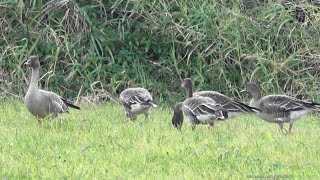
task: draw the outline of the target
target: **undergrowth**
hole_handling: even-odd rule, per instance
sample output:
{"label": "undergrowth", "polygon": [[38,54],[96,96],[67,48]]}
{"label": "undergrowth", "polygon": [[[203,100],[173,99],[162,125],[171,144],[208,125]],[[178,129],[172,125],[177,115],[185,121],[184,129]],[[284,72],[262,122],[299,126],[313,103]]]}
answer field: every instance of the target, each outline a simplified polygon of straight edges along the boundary
{"label": "undergrowth", "polygon": [[23,65],[25,59],[31,55],[37,55],[41,59],[43,79],[39,82],[43,88],[49,89],[69,98],[90,93],[94,89],[103,89],[115,95],[130,86],[142,86],[150,89],[158,101],[171,103],[181,98],[180,83],[182,78],[191,77],[195,80],[197,88],[220,91],[230,96],[239,97],[239,91],[247,81],[259,81],[267,92],[283,92],[312,99],[317,98],[319,90],[319,38],[319,2],[306,0],[298,1],[282,0],[262,1],[252,0],[234,1],[144,0],[133,1],[129,0],[93,1],[57,0],[46,1],[38,0],[5,0],[0,2],[0,81],[2,91],[23,95],[29,81],[29,72]]}

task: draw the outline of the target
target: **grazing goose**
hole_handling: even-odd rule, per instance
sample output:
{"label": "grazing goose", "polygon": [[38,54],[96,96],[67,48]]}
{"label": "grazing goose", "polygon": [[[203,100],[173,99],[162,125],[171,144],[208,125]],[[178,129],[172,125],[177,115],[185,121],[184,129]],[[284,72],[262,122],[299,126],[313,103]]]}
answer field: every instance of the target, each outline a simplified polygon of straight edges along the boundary
{"label": "grazing goose", "polygon": [[254,113],[259,111],[259,109],[252,107],[238,101],[232,99],[220,93],[213,91],[200,91],[195,93],[194,94],[192,89],[193,85],[192,80],[189,78],[185,78],[182,85],[181,86],[185,88],[188,99],[189,98],[193,96],[199,96],[208,97],[214,100],[215,102],[226,110],[226,118],[232,118],[240,115],[244,113]]}
{"label": "grazing goose", "polygon": [[38,118],[42,118],[46,117],[51,114],[52,114],[52,121],[57,117],[59,113],[69,112],[68,111],[68,107],[70,107],[81,110],[80,109],[79,107],[74,105],[70,102],[56,94],[52,92],[39,89],[38,86],[40,64],[39,60],[37,56],[30,56],[25,65],[32,68],[32,74],[30,84],[27,92],[25,96],[25,100],[24,101],[27,108],[30,113]]}
{"label": "grazing goose", "polygon": [[214,126],[215,122],[218,120],[222,120],[226,118],[226,114],[224,108],[218,105],[216,105],[215,101],[210,98],[198,96],[196,97],[187,98],[184,102],[180,102],[175,105],[174,109],[174,113],[172,118],[172,122],[173,126],[179,129],[181,128],[183,121],[183,114],[188,117],[189,120],[192,125],[192,129],[194,129],[196,124],[209,124],[210,126]]}
{"label": "grazing goose", "polygon": [[292,126],[294,121],[311,112],[319,111],[319,106],[320,104],[312,102],[308,102],[284,95],[269,95],[262,97],[261,94],[261,90],[260,86],[254,83],[247,84],[245,89],[240,92],[247,92],[253,96],[250,102],[250,106],[255,107],[261,110],[261,112],[257,113],[258,116],[267,122],[278,123],[282,132],[284,123],[290,123],[289,126],[288,132],[291,133]]}
{"label": "grazing goose", "polygon": [[145,116],[145,121],[148,117],[148,114],[151,107],[157,107],[157,106],[153,101],[153,99],[150,93],[146,89],[142,88],[128,88],[121,92],[120,97],[120,102],[124,107],[126,116],[131,120],[135,120],[138,114],[142,114],[142,112]]}

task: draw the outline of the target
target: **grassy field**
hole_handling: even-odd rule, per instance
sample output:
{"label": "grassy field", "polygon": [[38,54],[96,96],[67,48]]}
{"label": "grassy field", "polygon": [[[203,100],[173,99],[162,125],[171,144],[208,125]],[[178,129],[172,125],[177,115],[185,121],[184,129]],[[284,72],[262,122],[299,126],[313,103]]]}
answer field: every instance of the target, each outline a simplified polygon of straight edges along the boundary
{"label": "grassy field", "polygon": [[153,109],[149,121],[144,121],[143,116],[139,116],[136,122],[128,122],[121,107],[115,103],[99,107],[84,108],[80,111],[71,110],[71,114],[60,115],[61,122],[50,126],[46,122],[41,125],[29,114],[21,102],[13,101],[2,101],[0,113],[0,174],[3,179],[23,179],[27,178],[38,179],[85,179],[118,178],[125,179],[204,179],[230,178],[237,179],[266,176],[285,177],[297,179],[319,179],[320,155],[319,141],[320,124],[319,117],[312,115],[296,122],[294,128],[294,134],[286,135],[279,133],[278,128],[275,124],[267,123],[250,115],[243,116],[236,119],[218,123],[215,129],[211,130],[204,126],[198,126],[195,131],[191,130],[189,123],[185,121],[182,131],[178,131],[171,126],[171,118],[172,112],[168,109]]}

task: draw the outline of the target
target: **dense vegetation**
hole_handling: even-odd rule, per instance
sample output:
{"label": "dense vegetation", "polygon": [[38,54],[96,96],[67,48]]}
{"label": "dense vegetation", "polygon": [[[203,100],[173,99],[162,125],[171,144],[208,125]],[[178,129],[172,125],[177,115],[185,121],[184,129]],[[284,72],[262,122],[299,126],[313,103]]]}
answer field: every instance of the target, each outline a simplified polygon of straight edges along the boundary
{"label": "dense vegetation", "polygon": [[69,97],[75,97],[81,89],[80,95],[91,93],[93,89],[104,89],[115,95],[128,86],[143,86],[151,89],[159,101],[172,101],[177,98],[167,98],[171,96],[180,98],[180,80],[184,77],[192,77],[196,82],[196,88],[217,90],[233,96],[239,96],[239,90],[247,81],[259,81],[267,92],[285,92],[296,95],[306,95],[314,99],[319,91],[320,21],[319,4],[305,0],[298,1],[280,0],[265,1],[253,0],[232,1],[204,0],[195,1],[187,0],[113,0],[109,1],[69,0],[2,0],[0,4],[0,70],[1,90],[21,95],[25,92],[29,72],[22,64],[29,55],[38,55],[42,61],[42,75],[46,75],[40,82],[43,87]]}

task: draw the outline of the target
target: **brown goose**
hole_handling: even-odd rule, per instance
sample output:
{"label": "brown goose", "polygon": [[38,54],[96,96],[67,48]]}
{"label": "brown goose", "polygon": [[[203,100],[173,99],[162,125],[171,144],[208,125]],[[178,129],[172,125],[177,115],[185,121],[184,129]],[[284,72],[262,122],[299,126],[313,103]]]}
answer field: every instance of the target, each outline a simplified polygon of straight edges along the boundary
{"label": "brown goose", "polygon": [[124,107],[126,116],[131,120],[135,120],[138,114],[145,114],[145,121],[148,117],[149,111],[152,107],[157,107],[157,105],[155,104],[151,95],[146,89],[142,88],[128,88],[121,92],[120,97],[120,102]]}
{"label": "brown goose", "polygon": [[254,107],[251,107],[241,102],[232,99],[220,93],[213,91],[201,91],[194,93],[193,92],[192,87],[193,89],[193,84],[191,79],[186,77],[183,81],[182,87],[184,87],[186,91],[187,97],[198,96],[208,97],[212,99],[216,102],[216,104],[221,106],[222,107],[226,110],[226,119],[230,119],[231,118],[236,117],[244,113],[255,113],[259,111],[260,110]]}
{"label": "brown goose", "polygon": [[216,105],[215,101],[207,97],[197,96],[195,97],[187,98],[184,102],[180,102],[175,105],[174,109],[174,113],[172,119],[172,123],[176,128],[180,129],[182,125],[183,121],[183,114],[188,117],[189,120],[192,125],[192,129],[194,129],[196,124],[207,124],[211,126],[215,126],[214,125],[217,120],[222,120],[226,118],[225,115],[225,110],[222,106]]}
{"label": "brown goose", "polygon": [[32,68],[32,74],[31,79],[28,90],[25,96],[25,100],[24,101],[27,108],[30,113],[38,118],[44,118],[51,114],[52,114],[52,121],[57,117],[59,113],[69,112],[68,111],[68,107],[70,107],[81,110],[80,109],[79,107],[74,105],[70,102],[56,94],[52,92],[39,89],[38,86],[40,64],[39,60],[37,56],[30,56],[25,65]]}
{"label": "brown goose", "polygon": [[256,114],[256,115],[267,122],[278,123],[282,132],[284,123],[289,123],[289,127],[288,132],[291,133],[292,126],[294,121],[310,113],[315,111],[319,111],[319,103],[303,101],[296,98],[285,95],[269,95],[262,97],[261,94],[261,89],[259,85],[255,83],[250,83],[246,85],[246,88],[241,92],[247,92],[253,96],[250,102],[250,106],[255,107],[262,111]]}

